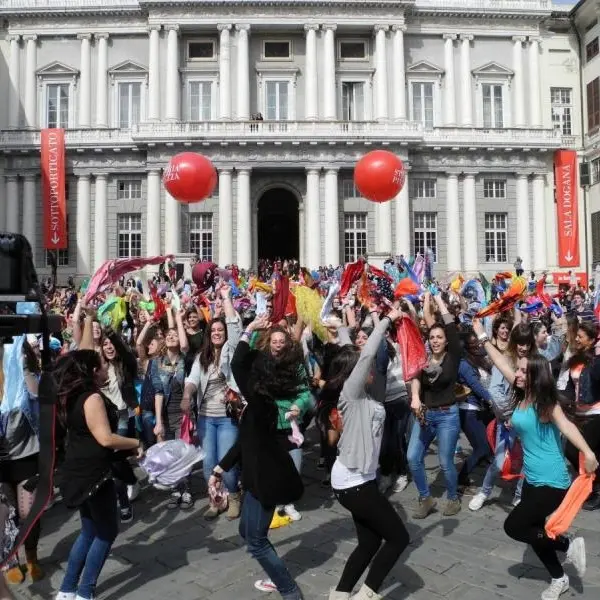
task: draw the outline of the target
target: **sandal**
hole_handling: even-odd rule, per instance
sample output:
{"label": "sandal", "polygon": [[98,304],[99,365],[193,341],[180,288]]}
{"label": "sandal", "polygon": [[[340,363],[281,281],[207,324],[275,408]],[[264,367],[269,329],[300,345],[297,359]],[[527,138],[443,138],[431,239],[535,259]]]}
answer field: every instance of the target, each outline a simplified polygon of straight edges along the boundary
{"label": "sandal", "polygon": [[182,502],[182,494],[179,492],[173,492],[167,505],[167,508],[173,510],[179,508]]}
{"label": "sandal", "polygon": [[195,503],[195,502],[192,496],[189,492],[185,492],[181,495],[180,502],[180,508],[183,510],[189,510],[193,508]]}

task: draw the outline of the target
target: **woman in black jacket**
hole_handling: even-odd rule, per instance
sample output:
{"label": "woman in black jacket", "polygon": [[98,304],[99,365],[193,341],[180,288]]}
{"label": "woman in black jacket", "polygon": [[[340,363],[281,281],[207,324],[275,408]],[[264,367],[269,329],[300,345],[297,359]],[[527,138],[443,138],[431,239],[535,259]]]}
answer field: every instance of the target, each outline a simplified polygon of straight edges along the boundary
{"label": "woman in black jacket", "polygon": [[[305,383],[295,361],[250,349],[249,340],[253,332],[270,327],[266,317],[258,317],[245,330],[231,362],[231,368],[237,384],[247,404],[240,420],[238,439],[226,455],[214,469],[209,481],[209,486],[222,487],[222,474],[241,462],[241,480],[245,492],[239,529],[240,534],[247,544],[249,553],[259,562],[284,600],[302,600],[302,593],[283,562],[268,539],[268,531],[276,506],[289,504],[298,500],[303,492],[303,484],[290,456],[277,441],[277,425],[278,413],[276,399],[284,397],[294,397]],[[264,589],[263,582],[259,581],[254,585],[259,589]]]}

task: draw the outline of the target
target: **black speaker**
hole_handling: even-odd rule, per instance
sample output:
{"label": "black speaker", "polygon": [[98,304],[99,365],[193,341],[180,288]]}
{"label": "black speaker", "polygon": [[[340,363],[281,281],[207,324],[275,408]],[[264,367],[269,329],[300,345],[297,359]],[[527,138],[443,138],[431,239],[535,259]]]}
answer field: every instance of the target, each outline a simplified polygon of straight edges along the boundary
{"label": "black speaker", "polygon": [[23,300],[36,298],[36,294],[38,286],[38,280],[33,261],[32,250],[28,241],[24,236],[10,233],[0,233],[0,296],[22,297]]}
{"label": "black speaker", "polygon": [[178,281],[183,278],[184,274],[184,264],[182,263],[176,263],[176,281]]}
{"label": "black speaker", "polygon": [[582,187],[591,185],[590,174],[590,164],[587,162],[581,162],[579,166],[580,184]]}

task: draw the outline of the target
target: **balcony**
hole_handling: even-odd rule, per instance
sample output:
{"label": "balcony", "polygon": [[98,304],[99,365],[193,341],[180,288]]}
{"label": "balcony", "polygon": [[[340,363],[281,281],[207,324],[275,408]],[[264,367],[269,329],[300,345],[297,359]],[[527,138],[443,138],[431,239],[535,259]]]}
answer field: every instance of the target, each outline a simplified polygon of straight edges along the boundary
{"label": "balcony", "polygon": [[562,136],[560,131],[553,129],[496,129],[443,127],[424,131],[423,139],[426,145],[438,148],[470,147],[487,148],[538,148],[551,149],[560,148],[562,144]]}
{"label": "balcony", "polygon": [[0,0],[0,13],[23,14],[37,14],[52,15],[68,13],[75,14],[80,14],[106,12],[114,13],[116,11],[120,13],[135,11],[139,11],[139,0]]}
{"label": "balcony", "polygon": [[[105,148],[133,146],[131,131],[119,129],[67,129],[65,133],[65,144],[67,148],[72,147],[84,149],[93,149],[99,151]],[[5,130],[0,132],[0,150],[5,152],[26,151],[40,147],[40,130]]]}
{"label": "balcony", "polygon": [[472,14],[477,13],[515,13],[526,14],[542,12],[550,12],[552,9],[552,0],[503,0],[500,2],[497,0],[416,0],[415,5],[415,9],[421,12],[433,11],[446,13],[449,12],[457,14],[464,13]]}

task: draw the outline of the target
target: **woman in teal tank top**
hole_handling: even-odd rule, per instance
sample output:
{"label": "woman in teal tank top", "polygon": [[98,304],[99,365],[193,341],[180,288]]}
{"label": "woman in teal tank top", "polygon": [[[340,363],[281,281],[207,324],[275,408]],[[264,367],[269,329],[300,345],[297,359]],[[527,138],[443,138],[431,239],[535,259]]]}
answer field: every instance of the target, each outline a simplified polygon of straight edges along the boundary
{"label": "woman in teal tank top", "polygon": [[[571,481],[561,443],[561,434],[584,455],[586,473],[594,473],[598,465],[596,457],[577,428],[565,415],[558,401],[558,394],[548,361],[538,353],[518,360],[516,372],[506,359],[491,343],[485,333],[479,333],[479,340],[496,366],[513,387],[513,399],[514,411],[508,426],[513,427],[521,441],[524,460],[523,470],[525,479],[521,502],[509,515],[504,524],[505,533],[513,539],[529,544],[551,575],[551,585],[541,593],[542,600],[556,600],[569,589],[569,579],[565,574],[557,552],[566,553],[566,559],[573,564],[580,577],[584,574],[586,565],[585,544],[582,537],[571,540],[563,535],[553,540],[546,535],[545,528],[546,519],[558,508],[570,487]],[[474,326],[475,331],[481,331],[476,322]]]}

